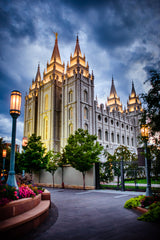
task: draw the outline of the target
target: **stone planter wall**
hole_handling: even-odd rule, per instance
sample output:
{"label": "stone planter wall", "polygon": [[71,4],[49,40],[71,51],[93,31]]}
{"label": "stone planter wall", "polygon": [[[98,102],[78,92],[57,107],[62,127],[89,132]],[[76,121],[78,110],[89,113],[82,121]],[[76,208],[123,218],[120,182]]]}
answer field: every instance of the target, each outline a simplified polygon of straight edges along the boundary
{"label": "stone planter wall", "polygon": [[5,219],[19,215],[34,208],[35,207],[40,203],[41,199],[41,193],[33,198],[24,198],[17,200],[9,202],[9,203],[2,207],[0,207],[0,221],[5,220]]}

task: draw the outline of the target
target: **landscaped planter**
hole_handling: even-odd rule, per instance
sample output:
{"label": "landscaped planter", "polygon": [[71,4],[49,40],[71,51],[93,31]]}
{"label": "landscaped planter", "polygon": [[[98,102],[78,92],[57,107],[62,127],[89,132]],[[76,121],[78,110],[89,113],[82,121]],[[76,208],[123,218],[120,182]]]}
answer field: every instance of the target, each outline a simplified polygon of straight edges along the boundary
{"label": "landscaped planter", "polygon": [[32,209],[38,205],[40,203],[41,199],[41,194],[39,194],[33,198],[24,198],[17,200],[12,201],[5,205],[6,206],[0,207],[0,221],[16,216],[21,214]]}
{"label": "landscaped planter", "polygon": [[50,193],[46,188],[44,191],[44,192],[41,193],[41,199],[44,200],[50,200],[51,202],[51,198]]}
{"label": "landscaped planter", "polygon": [[140,207],[138,207],[134,208],[143,213],[149,212],[148,211],[148,209]]}

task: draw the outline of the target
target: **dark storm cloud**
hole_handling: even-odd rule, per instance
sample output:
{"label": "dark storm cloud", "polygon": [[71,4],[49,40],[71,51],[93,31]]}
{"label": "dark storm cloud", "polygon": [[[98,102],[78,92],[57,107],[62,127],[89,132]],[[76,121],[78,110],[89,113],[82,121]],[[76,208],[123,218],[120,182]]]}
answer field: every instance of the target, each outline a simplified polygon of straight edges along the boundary
{"label": "dark storm cloud", "polygon": [[[126,0],[102,1],[86,1],[76,0],[78,1],[70,0],[64,0],[63,2],[74,9],[75,13],[80,15],[81,17],[79,22],[79,26],[84,23],[89,26],[87,27],[86,26],[89,40],[94,34],[94,39],[100,46],[105,47],[109,50],[111,48],[115,48],[119,46],[125,46],[130,44],[136,40],[136,39],[141,38],[144,42],[151,38],[153,41],[154,35],[158,35],[159,31],[159,19],[160,7],[160,1],[156,0],[150,1],[151,0],[131,1]],[[151,25],[149,26],[148,24],[151,20]],[[89,27],[92,25],[92,28]],[[153,31],[153,27],[155,28]]]}
{"label": "dark storm cloud", "polygon": [[[39,61],[42,63],[41,71],[43,72],[45,65],[50,57],[53,49],[54,41],[53,31],[58,32],[59,48],[62,59],[66,64],[70,57],[70,53],[74,51],[75,41],[78,32],[79,35],[81,50],[85,54],[91,70],[93,68],[95,75],[95,92],[107,99],[106,93],[109,94],[111,82],[112,73],[115,79],[117,94],[121,97],[121,101],[126,103],[129,94],[131,90],[131,81],[135,80],[135,87],[139,92],[143,91],[142,84],[144,82],[150,68],[156,68],[160,67],[160,49],[160,33],[159,29],[160,23],[160,0],[61,0],[0,0],[0,82],[1,86],[0,93],[0,118],[4,118],[6,125],[9,114],[9,95],[11,90],[16,89],[21,90],[23,97],[21,121],[21,127],[23,123],[24,99],[25,93],[28,90],[32,80],[36,73],[36,68]],[[3,126],[3,119],[0,119],[1,123],[0,127]],[[102,102],[105,99],[101,97]],[[3,128],[3,136],[5,132]]]}
{"label": "dark storm cloud", "polygon": [[16,1],[11,2],[10,1],[6,2],[1,2],[0,7],[1,5],[0,12],[0,25],[1,39],[6,40],[6,38],[12,42],[13,44],[14,40],[17,42],[17,40],[22,39],[27,36],[32,42],[36,37],[36,33],[34,23],[34,19],[30,18],[30,14],[28,14],[29,9],[29,6],[27,6],[27,1],[23,6],[19,6]]}

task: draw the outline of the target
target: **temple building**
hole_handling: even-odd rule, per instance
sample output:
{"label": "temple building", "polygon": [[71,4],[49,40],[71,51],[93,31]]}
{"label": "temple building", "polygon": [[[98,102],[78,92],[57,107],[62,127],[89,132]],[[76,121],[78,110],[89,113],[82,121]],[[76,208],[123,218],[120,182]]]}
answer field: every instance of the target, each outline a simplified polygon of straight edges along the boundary
{"label": "temple building", "polygon": [[61,151],[64,146],[66,145],[69,135],[79,128],[87,129],[90,134],[96,134],[100,143],[111,153],[120,145],[125,145],[133,152],[137,152],[137,137],[139,134],[139,114],[142,110],[141,103],[136,93],[133,82],[132,85],[132,89],[127,104],[127,109],[124,110],[116,91],[113,77],[112,76],[110,95],[105,106],[102,104],[98,105],[98,102],[94,95],[94,79],[93,70],[90,74],[89,65],[84,54],[82,57],[78,36],[77,37],[74,52],[70,56],[70,61],[68,61],[66,69],[65,70],[65,65],[61,60],[58,44],[58,38],[56,32],[55,42],[51,58],[43,72],[43,77],[41,76],[40,69],[40,65],[38,65],[37,74],[30,87],[29,92],[25,97],[24,137],[25,139],[30,137],[33,132],[38,136],[40,136],[47,150]]}

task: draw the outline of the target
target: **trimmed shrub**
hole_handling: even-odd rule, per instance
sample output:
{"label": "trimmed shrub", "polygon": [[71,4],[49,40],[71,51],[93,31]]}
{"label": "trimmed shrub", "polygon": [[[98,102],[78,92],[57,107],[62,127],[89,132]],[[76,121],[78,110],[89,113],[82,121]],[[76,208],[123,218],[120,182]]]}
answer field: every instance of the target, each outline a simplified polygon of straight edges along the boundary
{"label": "trimmed shrub", "polygon": [[143,214],[139,217],[137,219],[141,221],[152,222],[154,222],[160,220],[160,202],[156,202],[158,203],[154,203],[150,205],[148,212],[147,212]]}
{"label": "trimmed shrub", "polygon": [[141,202],[140,202],[144,197],[145,196],[141,195],[140,196],[132,198],[126,201],[126,202],[124,206],[124,208],[131,209],[137,207],[141,205]]}

